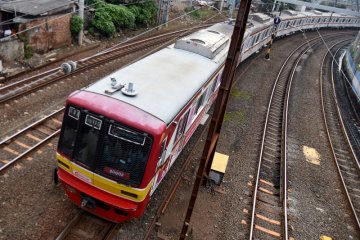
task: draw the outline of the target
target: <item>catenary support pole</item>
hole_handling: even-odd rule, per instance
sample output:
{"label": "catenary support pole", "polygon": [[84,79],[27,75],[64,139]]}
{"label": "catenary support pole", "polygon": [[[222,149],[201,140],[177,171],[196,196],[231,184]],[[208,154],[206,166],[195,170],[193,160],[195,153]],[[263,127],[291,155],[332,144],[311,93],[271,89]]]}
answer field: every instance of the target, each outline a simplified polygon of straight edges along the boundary
{"label": "catenary support pole", "polygon": [[[84,0],[79,0],[79,14],[80,18],[84,21]],[[83,25],[79,33],[78,38],[78,43],[81,47],[83,40]]]}
{"label": "catenary support pole", "polygon": [[222,12],[224,3],[224,0],[221,0],[220,11],[221,12]]}
{"label": "catenary support pole", "polygon": [[246,25],[251,3],[251,0],[241,0],[238,12],[228,54],[226,60],[219,91],[217,98],[208,133],[203,152],[197,173],[187,211],[184,221],[180,237],[180,240],[185,240],[194,206],[204,173],[208,176],[218,140],[226,108],[227,101],[228,101],[232,84],[242,45],[243,37],[246,29]]}

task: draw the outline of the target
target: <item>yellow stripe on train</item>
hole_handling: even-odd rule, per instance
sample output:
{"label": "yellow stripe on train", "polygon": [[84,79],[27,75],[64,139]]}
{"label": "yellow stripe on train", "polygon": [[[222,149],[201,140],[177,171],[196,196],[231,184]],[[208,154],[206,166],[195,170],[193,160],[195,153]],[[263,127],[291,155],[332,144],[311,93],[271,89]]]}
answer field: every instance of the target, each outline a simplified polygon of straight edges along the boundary
{"label": "yellow stripe on train", "polygon": [[89,184],[102,190],[115,195],[133,201],[138,202],[142,202],[146,197],[150,190],[153,183],[154,179],[152,179],[145,189],[141,189],[137,188],[133,188],[120,184],[108,179],[103,177],[77,165],[64,157],[57,153],[56,156],[58,163],[58,167],[59,167],[80,179]]}

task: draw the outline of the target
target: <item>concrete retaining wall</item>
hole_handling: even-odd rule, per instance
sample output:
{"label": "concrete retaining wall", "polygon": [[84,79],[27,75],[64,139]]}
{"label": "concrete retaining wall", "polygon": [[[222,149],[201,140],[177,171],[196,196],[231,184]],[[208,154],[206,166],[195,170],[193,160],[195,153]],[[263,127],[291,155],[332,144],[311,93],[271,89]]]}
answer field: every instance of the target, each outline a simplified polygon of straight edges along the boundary
{"label": "concrete retaining wall", "polygon": [[9,40],[0,42],[0,56],[1,60],[8,61],[13,61],[16,59],[22,59],[24,54],[24,43],[17,39],[11,39]]}

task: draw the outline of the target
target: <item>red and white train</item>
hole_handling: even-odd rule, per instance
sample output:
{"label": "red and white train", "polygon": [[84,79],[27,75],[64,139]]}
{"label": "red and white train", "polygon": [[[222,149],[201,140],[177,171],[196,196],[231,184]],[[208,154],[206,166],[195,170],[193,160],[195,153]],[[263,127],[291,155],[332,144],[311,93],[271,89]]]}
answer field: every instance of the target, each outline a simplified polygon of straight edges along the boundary
{"label": "red and white train", "polygon": [[[89,86],[73,93],[68,98],[56,156],[58,168],[57,175],[70,199],[79,206],[96,215],[114,222],[119,222],[142,215],[152,195],[198,126],[202,118],[215,100],[230,42],[233,26],[231,22],[224,22],[194,33],[159,51],[109,75]],[[358,27],[360,22],[357,18],[338,16],[327,17],[301,13],[296,17],[292,16],[288,17],[283,13],[283,19],[276,36],[289,34],[298,30],[311,28],[310,24],[316,27],[328,26],[332,25]],[[253,14],[251,18],[245,37],[239,62],[245,59],[267,43],[271,35],[272,19],[264,14]],[[312,19],[323,19],[331,21],[314,23]],[[345,19],[339,23],[334,17]]]}

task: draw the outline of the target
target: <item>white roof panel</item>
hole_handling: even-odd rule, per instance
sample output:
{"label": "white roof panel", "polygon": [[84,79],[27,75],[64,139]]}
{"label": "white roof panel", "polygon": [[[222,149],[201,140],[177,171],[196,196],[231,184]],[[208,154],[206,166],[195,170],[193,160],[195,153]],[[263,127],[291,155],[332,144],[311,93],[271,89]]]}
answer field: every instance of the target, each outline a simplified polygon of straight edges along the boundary
{"label": "white roof panel", "polygon": [[[225,60],[229,46],[230,41],[228,41],[226,46],[212,59],[207,58],[196,53],[174,48],[174,44],[115,72],[106,77],[83,89],[83,90],[108,96],[132,105],[154,116],[168,124],[172,121],[183,107],[192,99],[195,94],[201,87],[222,64]],[[130,82],[134,83],[134,89],[138,92],[136,96],[132,97],[124,95],[120,90],[110,95],[105,93],[106,90],[111,90],[111,78],[116,78],[117,82],[122,84],[126,84]],[[233,25],[226,23],[221,23],[207,28],[224,34],[228,37],[232,36]]]}
{"label": "white roof panel", "polygon": [[[121,101],[128,103],[149,113],[163,121],[168,125],[181,109],[190,101],[197,89],[200,89],[203,84],[210,78],[211,74],[216,71],[220,64],[197,54],[182,50],[176,49],[172,46],[159,51],[139,61],[113,73],[101,80],[91,85],[85,89],[87,91],[110,96]],[[105,90],[111,89],[111,77],[116,78],[118,82],[122,84],[130,82],[134,82],[134,89],[139,93],[133,97],[126,96],[119,91],[111,95],[105,94]]]}

